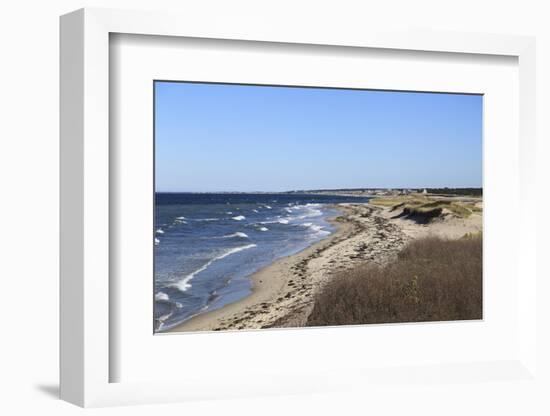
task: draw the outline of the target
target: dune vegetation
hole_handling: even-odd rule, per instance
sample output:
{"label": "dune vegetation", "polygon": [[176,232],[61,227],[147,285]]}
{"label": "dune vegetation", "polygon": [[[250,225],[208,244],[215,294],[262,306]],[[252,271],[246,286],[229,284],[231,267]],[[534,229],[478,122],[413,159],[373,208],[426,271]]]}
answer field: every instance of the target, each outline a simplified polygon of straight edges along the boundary
{"label": "dune vegetation", "polygon": [[307,326],[344,325],[407,322],[460,320],[482,319],[482,233],[474,233],[457,240],[450,240],[433,237],[428,237],[415,240],[410,243],[398,254],[396,259],[383,266],[377,266],[366,263],[336,274],[316,296],[313,309],[307,321]]}
{"label": "dune vegetation", "polygon": [[460,218],[468,218],[473,212],[482,212],[481,203],[478,199],[464,200],[453,198],[439,198],[431,196],[426,196],[419,194],[410,196],[384,197],[372,199],[369,203],[376,206],[390,208],[390,212],[396,212],[396,216],[401,216],[429,220],[444,215],[451,214]]}

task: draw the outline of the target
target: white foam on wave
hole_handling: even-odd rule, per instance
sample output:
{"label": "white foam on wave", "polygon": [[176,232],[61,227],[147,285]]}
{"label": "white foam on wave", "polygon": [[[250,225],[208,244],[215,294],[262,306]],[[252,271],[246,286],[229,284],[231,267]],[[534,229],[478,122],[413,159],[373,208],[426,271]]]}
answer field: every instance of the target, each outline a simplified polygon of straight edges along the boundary
{"label": "white foam on wave", "polygon": [[283,218],[277,218],[266,221],[259,222],[259,224],[263,224],[261,225],[268,224],[289,224],[290,219],[294,219],[290,216]]}
{"label": "white foam on wave", "polygon": [[165,325],[165,321],[172,317],[175,311],[175,309],[179,309],[183,308],[183,304],[179,302],[175,302],[170,300],[167,294],[159,291],[155,295],[155,301],[163,301],[168,302],[171,306],[170,311],[161,316],[155,319],[158,321],[158,330],[162,330]]}
{"label": "white foam on wave", "polygon": [[331,234],[330,231],[324,230],[324,227],[320,225],[314,224],[310,226],[310,229],[316,232],[317,235],[326,235]]}
{"label": "white foam on wave", "polygon": [[235,233],[227,235],[216,237],[211,237],[215,239],[236,238],[234,237],[243,238],[247,238],[249,237],[246,233],[242,232],[235,232]]}
{"label": "white foam on wave", "polygon": [[323,215],[321,210],[309,210],[308,212],[302,215],[300,215],[296,218],[301,219],[309,218],[316,217]]}
{"label": "white foam on wave", "polygon": [[158,318],[157,319],[159,322],[158,330],[161,330],[164,326],[164,321],[165,321],[173,315],[173,312],[170,312],[166,314],[161,316]]}
{"label": "white foam on wave", "polygon": [[179,216],[179,217],[174,218],[177,220],[183,220],[187,219],[183,216]]}
{"label": "white foam on wave", "polygon": [[232,217],[232,219],[237,221],[241,221],[245,219],[246,219],[246,217],[242,215],[240,215],[238,216]]}
{"label": "white foam on wave", "polygon": [[314,234],[319,235],[319,236],[331,234],[331,232],[324,229],[324,226],[317,224],[312,223],[310,222],[306,222],[306,223],[299,224],[304,227],[308,228],[314,232]]}
{"label": "white foam on wave", "polygon": [[183,292],[187,291],[191,286],[190,282],[196,275],[205,270],[213,263],[235,253],[252,248],[258,246],[255,244],[248,244],[248,245],[237,247],[232,248],[227,250],[223,253],[216,257],[210,260],[198,269],[191,273],[187,275],[179,281],[171,285],[172,286]]}
{"label": "white foam on wave", "polygon": [[156,233],[159,234],[164,234],[164,231],[160,228],[156,230]]}
{"label": "white foam on wave", "polygon": [[157,238],[154,239],[154,244],[157,245],[160,243],[160,240]]}
{"label": "white foam on wave", "polygon": [[169,297],[166,293],[162,292],[157,292],[155,295],[155,300],[158,301],[169,301]]}
{"label": "white foam on wave", "polygon": [[157,318],[158,323],[159,321],[158,330],[161,330],[164,326],[165,321],[171,317],[174,313],[174,309],[172,308],[169,312]]}
{"label": "white foam on wave", "polygon": [[264,205],[264,207],[271,210],[272,208],[272,207],[268,205]]}
{"label": "white foam on wave", "polygon": [[270,230],[266,227],[261,227],[260,226],[259,231],[267,231]]}
{"label": "white foam on wave", "polygon": [[218,218],[203,218],[201,219],[197,219],[194,221],[203,221],[208,222],[213,221],[217,221],[220,219]]}
{"label": "white foam on wave", "polygon": [[251,210],[256,213],[260,212],[259,211],[255,209]]}
{"label": "white foam on wave", "polygon": [[303,219],[313,217],[317,217],[322,215],[322,210],[318,208],[322,207],[321,206],[321,204],[315,203],[308,203],[304,205],[299,205],[295,207],[295,210],[304,211],[304,213],[300,215],[297,216],[296,219]]}
{"label": "white foam on wave", "polygon": [[232,215],[234,213],[230,211],[229,211],[225,213],[228,215]]}

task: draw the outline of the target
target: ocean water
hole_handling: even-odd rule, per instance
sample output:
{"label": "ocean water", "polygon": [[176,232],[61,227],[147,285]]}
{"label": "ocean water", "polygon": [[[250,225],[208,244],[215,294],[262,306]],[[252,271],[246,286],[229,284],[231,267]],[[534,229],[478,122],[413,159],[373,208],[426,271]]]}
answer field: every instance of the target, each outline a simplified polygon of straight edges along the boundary
{"label": "ocean water", "polygon": [[331,204],[346,202],[368,202],[368,197],[321,196],[293,194],[204,194],[182,193],[157,193],[155,197],[154,259],[155,265],[154,286],[155,290],[154,327],[156,332],[168,329],[198,314],[216,309],[245,297],[251,292],[250,275],[280,258],[296,253],[331,234],[335,228],[326,220],[340,213]]}

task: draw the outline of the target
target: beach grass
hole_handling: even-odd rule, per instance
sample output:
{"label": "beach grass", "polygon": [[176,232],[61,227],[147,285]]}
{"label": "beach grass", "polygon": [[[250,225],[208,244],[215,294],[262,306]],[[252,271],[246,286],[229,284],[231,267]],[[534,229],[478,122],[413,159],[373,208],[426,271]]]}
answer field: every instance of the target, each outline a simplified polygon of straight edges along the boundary
{"label": "beach grass", "polygon": [[391,212],[402,208],[402,214],[406,216],[428,218],[426,219],[434,218],[446,213],[451,213],[460,218],[468,218],[473,212],[482,213],[482,208],[476,205],[476,202],[462,201],[458,200],[434,198],[429,196],[414,195],[413,196],[379,197],[368,202],[372,205],[389,208]]}
{"label": "beach grass", "polygon": [[434,237],[427,237],[411,242],[400,252],[395,260],[382,267],[364,264],[336,275],[320,292],[316,297],[313,310],[308,319],[307,326],[346,325],[388,323],[482,319],[482,238],[480,233],[468,235],[461,239],[451,240]]}
{"label": "beach grass", "polygon": [[393,208],[401,204],[423,204],[429,202],[429,198],[421,195],[415,195],[413,196],[405,196],[383,197],[379,197],[373,198],[368,202],[373,205]]}

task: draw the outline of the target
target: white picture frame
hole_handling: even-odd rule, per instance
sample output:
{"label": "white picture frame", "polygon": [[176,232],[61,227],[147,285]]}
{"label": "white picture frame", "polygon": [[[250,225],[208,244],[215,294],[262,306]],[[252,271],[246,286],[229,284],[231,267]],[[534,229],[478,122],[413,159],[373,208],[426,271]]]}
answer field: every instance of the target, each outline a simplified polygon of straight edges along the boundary
{"label": "white picture frame", "polygon": [[265,394],[320,392],[367,385],[436,380],[478,382],[487,378],[523,381],[536,377],[536,258],[535,216],[521,215],[517,239],[517,270],[522,270],[517,293],[517,350],[504,360],[464,363],[445,362],[438,365],[418,363],[411,378],[411,368],[363,368],[321,369],[316,373],[271,373],[262,379],[228,385],[195,375],[183,381],[114,382],[110,368],[119,357],[111,347],[110,313],[114,308],[109,277],[114,263],[109,252],[111,219],[110,173],[116,169],[110,156],[110,85],[109,68],[110,34],[120,34],[247,41],[395,50],[426,51],[448,54],[504,55],[517,58],[519,69],[519,213],[534,203],[535,153],[535,43],[533,38],[503,35],[382,31],[374,28],[353,32],[334,32],[321,28],[305,31],[298,28],[282,28],[274,23],[255,21],[230,22],[220,19],[205,24],[185,15],[100,9],[83,9],[61,17],[61,341],[61,398],[81,406],[98,406],[192,400],[202,398],[250,396]]}

